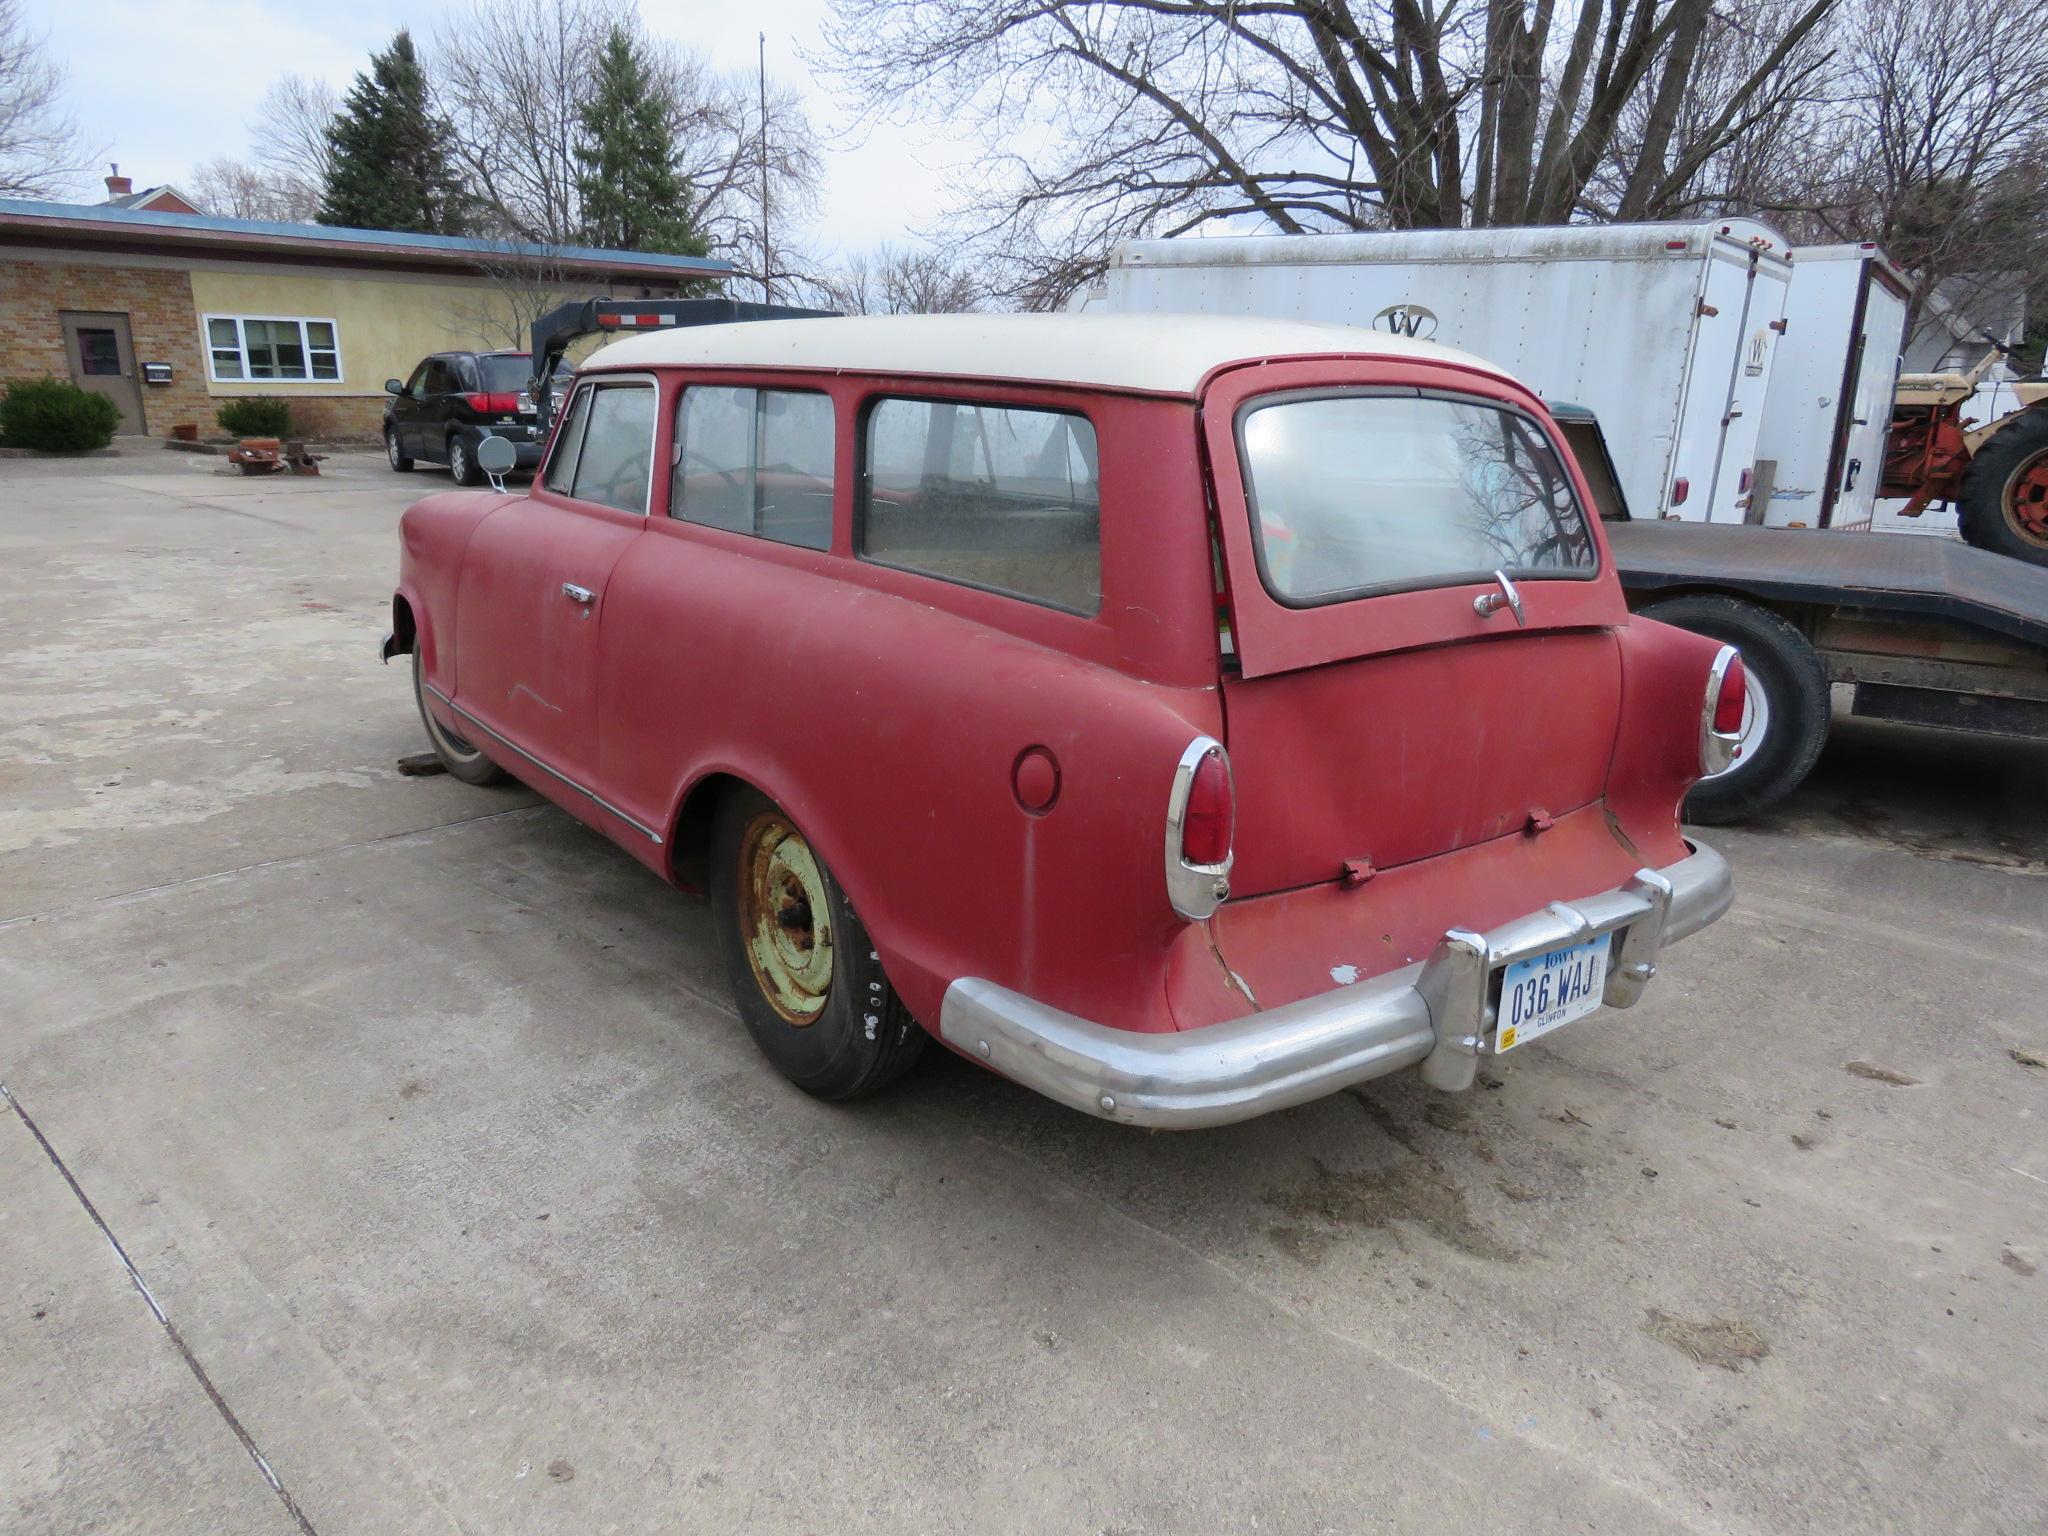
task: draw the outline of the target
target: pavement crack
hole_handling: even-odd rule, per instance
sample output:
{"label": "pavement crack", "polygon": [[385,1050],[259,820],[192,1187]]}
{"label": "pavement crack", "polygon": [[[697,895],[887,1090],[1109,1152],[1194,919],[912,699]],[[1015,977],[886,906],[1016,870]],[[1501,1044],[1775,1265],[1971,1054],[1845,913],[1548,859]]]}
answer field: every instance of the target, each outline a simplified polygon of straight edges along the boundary
{"label": "pavement crack", "polygon": [[62,1177],[83,1210],[102,1234],[146,1305],[226,1426],[231,1430],[258,1471],[304,1536],[319,1536],[314,1525],[263,1454],[260,1447],[228,1403],[119,1240],[56,1149],[4,1082],[0,1082],[0,1101],[4,1101]]}

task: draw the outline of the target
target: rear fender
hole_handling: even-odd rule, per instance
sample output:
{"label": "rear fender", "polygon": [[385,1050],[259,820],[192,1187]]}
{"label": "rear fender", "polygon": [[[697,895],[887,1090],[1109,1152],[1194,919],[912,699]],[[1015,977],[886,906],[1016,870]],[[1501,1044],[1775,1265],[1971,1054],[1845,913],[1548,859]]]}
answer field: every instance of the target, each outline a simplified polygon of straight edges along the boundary
{"label": "rear fender", "polygon": [[1605,796],[1614,831],[1640,853],[1642,862],[1662,867],[1687,855],[1679,827],[1679,807],[1686,793],[1700,777],[1700,724],[1709,674],[1722,646],[1717,641],[1637,615],[1616,631],[1622,654],[1622,703]]}

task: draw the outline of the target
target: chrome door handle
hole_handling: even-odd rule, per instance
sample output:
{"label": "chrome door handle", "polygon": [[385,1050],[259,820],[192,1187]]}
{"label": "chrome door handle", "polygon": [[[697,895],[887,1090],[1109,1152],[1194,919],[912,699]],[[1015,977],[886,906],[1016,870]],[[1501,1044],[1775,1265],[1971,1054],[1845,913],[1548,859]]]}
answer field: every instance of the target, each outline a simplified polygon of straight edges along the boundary
{"label": "chrome door handle", "polygon": [[561,589],[563,596],[580,605],[588,605],[594,602],[595,594],[592,590],[570,582],[564,582]]}
{"label": "chrome door handle", "polygon": [[1487,617],[1504,607],[1511,610],[1519,626],[1527,626],[1521,599],[1517,590],[1504,571],[1496,570],[1492,576],[1501,591],[1484,593],[1474,597],[1472,606],[1475,612],[1482,617]]}

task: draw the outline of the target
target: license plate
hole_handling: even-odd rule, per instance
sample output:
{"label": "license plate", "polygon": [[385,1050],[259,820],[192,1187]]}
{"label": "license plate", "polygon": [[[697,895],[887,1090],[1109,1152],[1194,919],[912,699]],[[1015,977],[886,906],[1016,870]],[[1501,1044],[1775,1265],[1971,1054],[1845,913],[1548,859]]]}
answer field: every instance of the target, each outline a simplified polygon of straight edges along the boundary
{"label": "license plate", "polygon": [[1602,1002],[1611,938],[1607,936],[1513,962],[1503,971],[1495,1049],[1504,1052],[1597,1010]]}

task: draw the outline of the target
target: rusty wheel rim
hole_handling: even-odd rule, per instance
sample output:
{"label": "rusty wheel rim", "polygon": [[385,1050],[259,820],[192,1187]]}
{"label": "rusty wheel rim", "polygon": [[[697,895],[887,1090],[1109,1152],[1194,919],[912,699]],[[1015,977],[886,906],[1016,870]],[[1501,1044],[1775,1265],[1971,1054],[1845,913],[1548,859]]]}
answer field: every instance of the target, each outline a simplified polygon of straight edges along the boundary
{"label": "rusty wheel rim", "polygon": [[750,822],[741,841],[739,878],[740,930],[751,970],[763,996],[785,1021],[800,1029],[816,1021],[828,1000],[833,976],[833,949],[830,914],[822,868],[801,834],[779,812],[763,812]]}
{"label": "rusty wheel rim", "polygon": [[2018,535],[2033,543],[2048,546],[2048,450],[2044,450],[2022,464],[2007,482],[2004,495],[2004,509],[2008,523]]}

